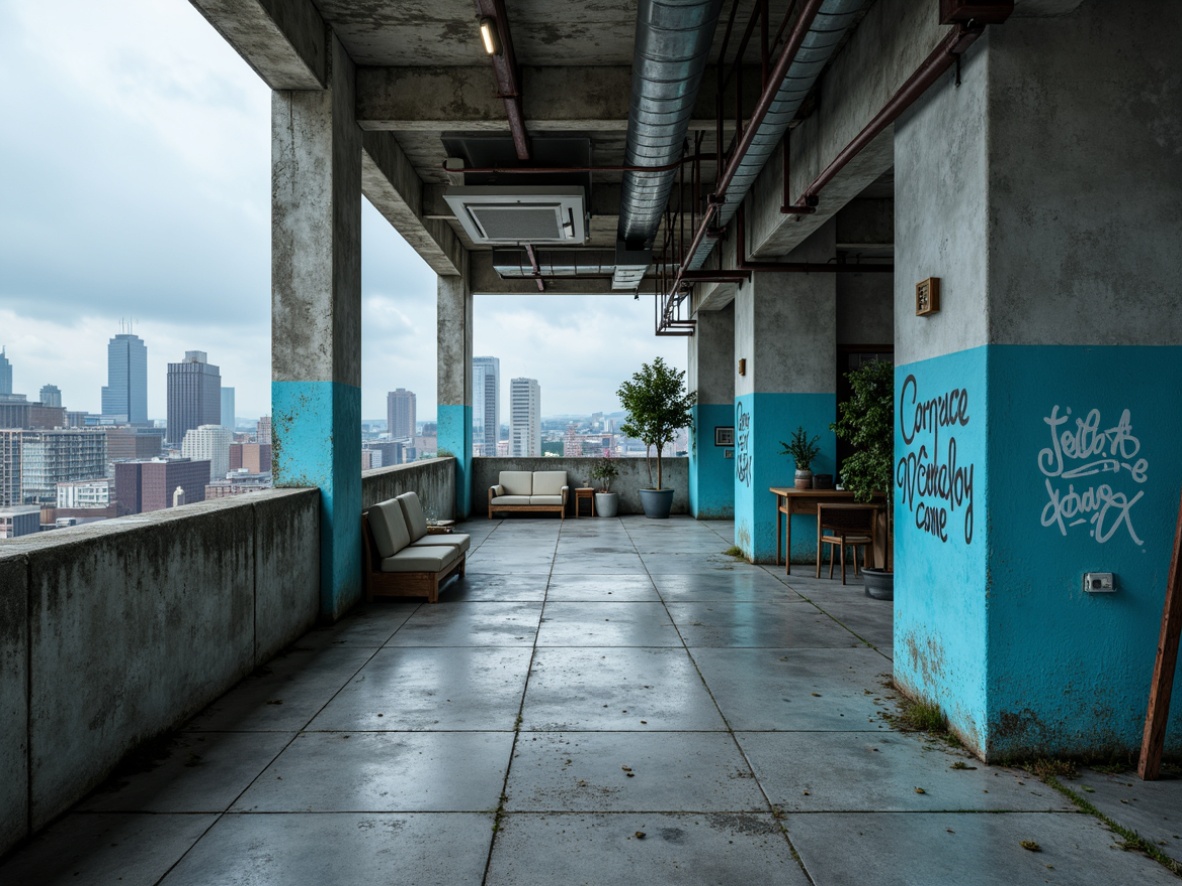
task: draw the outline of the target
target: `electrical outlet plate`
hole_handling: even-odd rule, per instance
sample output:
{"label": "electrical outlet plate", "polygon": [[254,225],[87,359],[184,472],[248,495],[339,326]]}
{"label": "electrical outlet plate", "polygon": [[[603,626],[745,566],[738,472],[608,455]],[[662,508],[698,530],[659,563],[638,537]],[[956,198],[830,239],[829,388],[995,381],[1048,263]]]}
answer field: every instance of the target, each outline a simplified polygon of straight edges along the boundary
{"label": "electrical outlet plate", "polygon": [[1092,572],[1084,574],[1083,581],[1083,590],[1087,593],[1111,593],[1115,591],[1114,577],[1113,573]]}

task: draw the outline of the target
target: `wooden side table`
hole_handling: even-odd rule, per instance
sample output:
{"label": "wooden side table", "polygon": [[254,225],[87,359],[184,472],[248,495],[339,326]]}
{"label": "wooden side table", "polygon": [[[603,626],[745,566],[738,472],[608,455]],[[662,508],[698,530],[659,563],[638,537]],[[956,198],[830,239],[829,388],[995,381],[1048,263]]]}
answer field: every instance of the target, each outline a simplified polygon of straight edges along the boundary
{"label": "wooden side table", "polygon": [[574,490],[575,494],[575,498],[574,502],[575,506],[575,518],[578,518],[580,510],[580,502],[585,499],[590,503],[590,516],[596,516],[595,511],[594,488],[590,487],[579,487]]}

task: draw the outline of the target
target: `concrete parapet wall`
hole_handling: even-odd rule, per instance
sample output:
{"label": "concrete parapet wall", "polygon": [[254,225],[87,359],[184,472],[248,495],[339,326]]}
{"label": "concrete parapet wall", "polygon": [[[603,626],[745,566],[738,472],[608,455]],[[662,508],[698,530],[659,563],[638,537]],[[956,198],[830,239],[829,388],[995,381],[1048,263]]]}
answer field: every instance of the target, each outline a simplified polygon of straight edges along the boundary
{"label": "concrete parapet wall", "polygon": [[425,511],[430,519],[455,519],[455,506],[456,458],[445,457],[380,468],[362,472],[362,509],[409,491],[416,491]]}
{"label": "concrete parapet wall", "polygon": [[[572,489],[587,484],[589,473],[597,458],[575,458],[553,457],[529,458],[485,458],[472,459],[472,497],[474,517],[487,516],[488,489],[497,483],[500,471],[541,471],[564,470],[568,472],[568,482]],[[613,458],[621,474],[611,483],[611,491],[619,493],[619,511],[620,515],[644,513],[638,490],[655,486],[656,467],[654,458],[652,480],[644,458]],[[674,489],[672,514],[689,514],[689,484],[688,459],[684,457],[664,457],[662,461],[663,487]],[[574,501],[572,493],[568,505],[567,515],[574,515]]]}
{"label": "concrete parapet wall", "polygon": [[127,751],[183,722],[308,628],[316,618],[319,590],[319,502],[317,490],[277,490],[25,537],[0,545],[0,762],[0,852],[53,819],[100,782]]}

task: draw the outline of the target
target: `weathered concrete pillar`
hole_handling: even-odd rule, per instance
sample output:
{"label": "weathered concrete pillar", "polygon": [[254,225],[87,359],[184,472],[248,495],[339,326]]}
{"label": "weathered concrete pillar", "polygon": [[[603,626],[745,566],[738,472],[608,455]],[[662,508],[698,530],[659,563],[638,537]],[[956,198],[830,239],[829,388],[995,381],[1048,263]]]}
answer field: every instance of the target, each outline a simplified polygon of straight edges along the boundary
{"label": "weathered concrete pillar", "polygon": [[[895,681],[909,693],[940,705],[967,746],[988,758],[1133,750],[1140,745],[1182,481],[1178,439],[1182,424],[1182,314],[1177,310],[1182,289],[1182,136],[1175,48],[1182,36],[1182,20],[1150,0],[1113,5],[1085,3],[1070,14],[1049,19],[1013,18],[969,51],[958,89],[949,73],[896,126],[896,476]],[[940,312],[917,317],[914,285],[927,277],[941,278]],[[1085,573],[1113,573],[1115,594],[1086,593]],[[1166,746],[1182,749],[1182,705],[1175,704]]]}
{"label": "weathered concrete pillar", "polygon": [[691,514],[698,519],[729,519],[734,517],[734,446],[715,446],[715,428],[732,426],[734,421],[734,315],[733,304],[719,311],[699,311],[694,335],[688,339],[687,389],[698,392],[697,403],[693,410],[694,420],[693,438],[689,453],[689,501]]}
{"label": "weathered concrete pillar", "polygon": [[280,486],[317,486],[321,491],[320,617],[335,620],[360,598],[360,309],[361,145],[354,115],[354,67],[338,41],[333,38],[330,62],[330,87],[322,91],[275,91],[272,103],[272,395],[275,485]]}
{"label": "weathered concrete pillar", "polygon": [[[740,286],[734,302],[735,319],[734,361],[744,361],[745,373],[735,376],[735,543],[754,562],[773,563],[777,550],[775,500],[768,488],[793,485],[794,464],[790,457],[781,454],[781,444],[801,425],[810,438],[819,437],[820,454],[811,466],[814,473],[834,473],[835,437],[829,428],[836,411],[836,291],[835,274],[760,273]],[[834,224],[831,220],[785,260],[792,261],[827,261],[834,255]],[[793,549],[801,560],[815,557],[815,524],[800,516],[793,526]]]}
{"label": "weathered concrete pillar", "polygon": [[440,454],[448,453],[456,458],[456,517],[461,518],[469,516],[472,510],[471,471],[473,445],[472,434],[472,347],[473,299],[468,280],[467,263],[465,259],[464,274],[454,276],[439,276],[437,284],[438,442]]}

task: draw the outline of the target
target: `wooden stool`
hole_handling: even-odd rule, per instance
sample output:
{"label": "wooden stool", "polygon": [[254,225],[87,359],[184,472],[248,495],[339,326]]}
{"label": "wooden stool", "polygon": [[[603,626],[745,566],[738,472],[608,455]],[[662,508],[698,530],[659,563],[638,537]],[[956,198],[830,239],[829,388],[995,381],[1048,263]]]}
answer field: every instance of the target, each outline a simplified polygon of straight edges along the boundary
{"label": "wooden stool", "polygon": [[[848,545],[852,550],[853,556],[854,576],[859,575],[857,552],[858,547],[866,549],[874,541],[870,536],[858,534],[848,534],[839,530],[827,530],[819,539],[816,577],[820,578],[821,560],[821,545],[829,544],[829,571],[828,578],[833,579],[834,561],[834,547],[838,548],[840,552],[840,559],[842,584],[846,585],[846,561],[845,552]],[[867,551],[863,550],[862,562],[864,566],[867,561]]]}
{"label": "wooden stool", "polygon": [[575,518],[578,518],[580,509],[580,502],[584,500],[588,501],[590,505],[590,516],[596,516],[595,512],[594,487],[579,487],[574,490],[575,494]]}
{"label": "wooden stool", "polygon": [[874,505],[846,504],[823,504],[818,504],[816,577],[820,578],[824,544],[829,546],[829,579],[833,577],[835,547],[839,550],[842,584],[846,585],[846,548],[850,546],[853,550],[854,576],[859,574],[857,547],[863,547],[862,566],[866,565],[868,554],[866,550],[874,541],[874,523],[878,507]]}

